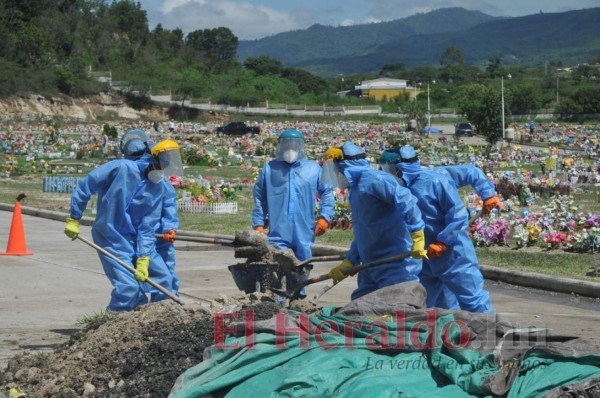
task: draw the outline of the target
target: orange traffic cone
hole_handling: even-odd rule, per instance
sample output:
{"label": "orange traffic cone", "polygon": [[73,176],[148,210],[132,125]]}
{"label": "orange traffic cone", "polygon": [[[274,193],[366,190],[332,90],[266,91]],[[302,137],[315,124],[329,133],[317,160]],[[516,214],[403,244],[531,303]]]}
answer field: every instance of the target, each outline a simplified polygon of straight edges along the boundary
{"label": "orange traffic cone", "polygon": [[14,208],[11,227],[6,252],[4,253],[0,253],[0,255],[12,255],[17,256],[32,255],[33,253],[27,251],[27,248],[22,218],[20,202],[17,201]]}

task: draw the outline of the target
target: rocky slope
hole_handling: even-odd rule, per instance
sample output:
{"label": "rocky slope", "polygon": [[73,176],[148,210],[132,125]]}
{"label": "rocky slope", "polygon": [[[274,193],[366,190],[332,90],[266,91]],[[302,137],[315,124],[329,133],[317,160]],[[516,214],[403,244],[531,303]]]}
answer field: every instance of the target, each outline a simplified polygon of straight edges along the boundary
{"label": "rocky slope", "polygon": [[46,97],[34,94],[0,99],[0,118],[6,120],[27,121],[48,119],[56,117],[78,121],[85,121],[90,122],[102,120],[123,119],[138,120],[142,119],[153,120],[164,120],[168,118],[167,112],[168,108],[156,105],[149,109],[137,110],[127,105],[124,97],[117,93],[102,93],[97,95],[81,98],[74,98],[66,96]]}

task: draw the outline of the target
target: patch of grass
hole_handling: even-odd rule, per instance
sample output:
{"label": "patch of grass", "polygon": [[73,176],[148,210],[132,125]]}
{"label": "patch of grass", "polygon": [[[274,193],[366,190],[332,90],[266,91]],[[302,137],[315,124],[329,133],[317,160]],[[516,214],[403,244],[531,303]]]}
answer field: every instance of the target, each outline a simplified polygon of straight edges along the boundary
{"label": "patch of grass", "polygon": [[222,178],[226,180],[226,183],[229,179],[236,178],[252,178],[252,172],[247,170],[242,170],[240,166],[233,165],[229,166],[225,165],[225,166],[217,168],[212,168],[204,166],[190,166],[185,169],[185,176],[192,176],[196,177],[200,175],[204,177],[209,177],[214,180],[217,180],[218,178]]}
{"label": "patch of grass", "polygon": [[315,242],[319,244],[327,245],[344,247],[348,248],[353,240],[353,230],[349,229],[350,230],[334,229],[329,229],[325,234],[317,238]]}
{"label": "patch of grass", "polygon": [[536,248],[526,249],[516,249],[493,247],[487,248],[476,248],[479,263],[492,266],[523,271],[540,273],[553,276],[559,276],[592,281],[600,282],[600,277],[585,276],[591,268],[597,266],[600,259],[599,254],[577,253],[570,253],[558,251],[549,252],[545,250]]}
{"label": "patch of grass", "polygon": [[196,214],[179,212],[180,229],[184,230],[208,232],[216,234],[230,235],[234,236],[236,231],[249,230],[252,228],[251,213],[253,206],[252,193],[251,188],[244,188],[238,195],[237,199],[238,207],[238,214]]}
{"label": "patch of grass", "polygon": [[97,328],[108,320],[111,316],[110,312],[103,311],[95,312],[89,315],[85,315],[81,318],[77,320],[76,324],[81,327],[85,330],[93,330]]}

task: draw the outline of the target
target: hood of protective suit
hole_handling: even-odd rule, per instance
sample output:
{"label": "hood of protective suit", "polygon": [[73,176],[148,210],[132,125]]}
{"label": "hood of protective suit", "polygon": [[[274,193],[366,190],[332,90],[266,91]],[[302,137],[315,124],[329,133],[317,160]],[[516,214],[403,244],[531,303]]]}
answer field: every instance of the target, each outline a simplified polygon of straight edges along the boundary
{"label": "hood of protective suit", "polygon": [[146,149],[146,145],[142,140],[138,139],[134,139],[128,141],[125,145],[124,150],[123,148],[124,158],[130,160],[135,160],[139,158],[143,154]]}
{"label": "hood of protective suit", "polygon": [[[366,170],[371,169],[368,160],[364,159],[356,159],[352,160],[349,159],[336,162],[336,165],[339,171],[344,174],[347,179],[351,186],[356,179],[356,176],[360,174]],[[347,142],[341,147],[345,157],[348,156],[355,156],[359,155],[364,154],[364,151],[357,146],[351,142]]]}
{"label": "hood of protective suit", "polygon": [[406,145],[399,149],[400,161],[396,165],[396,169],[401,173],[402,177],[409,186],[412,180],[421,170],[421,165],[416,152],[414,148],[410,145]]}
{"label": "hood of protective suit", "polygon": [[412,180],[416,177],[421,170],[421,166],[418,160],[413,163],[408,163],[400,162],[396,164],[396,168],[399,172],[402,177],[401,177],[409,186]]}
{"label": "hood of protective suit", "polygon": [[145,174],[149,167],[153,164],[157,164],[157,163],[153,156],[149,153],[145,153],[140,157],[136,159],[132,159],[130,160],[134,160],[140,171],[141,172],[145,175]]}

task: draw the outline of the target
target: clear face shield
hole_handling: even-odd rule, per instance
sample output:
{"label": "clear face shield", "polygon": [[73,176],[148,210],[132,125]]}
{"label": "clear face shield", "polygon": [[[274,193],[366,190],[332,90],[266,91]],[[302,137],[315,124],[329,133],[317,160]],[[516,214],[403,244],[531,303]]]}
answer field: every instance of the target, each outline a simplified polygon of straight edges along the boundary
{"label": "clear face shield", "polygon": [[174,150],[166,151],[159,153],[156,157],[157,163],[151,165],[148,171],[148,179],[154,183],[159,183],[166,176],[183,176],[183,167],[179,148]]}
{"label": "clear face shield", "polygon": [[335,188],[344,189],[348,187],[349,183],[347,179],[343,173],[338,170],[335,160],[327,160],[323,163],[323,167],[321,179],[322,183],[326,185],[331,185]]}
{"label": "clear face shield", "polygon": [[394,163],[389,163],[383,162],[385,163],[379,163],[379,165],[382,171],[389,173],[395,176],[397,175],[397,172],[396,167]]}
{"label": "clear face shield", "polygon": [[286,162],[291,164],[300,159],[304,158],[304,139],[300,138],[283,138],[279,140],[278,149],[278,159]]}
{"label": "clear face shield", "polygon": [[171,150],[162,152],[158,154],[158,163],[162,172],[166,176],[183,176],[183,165],[179,149],[174,149],[176,150]]}

